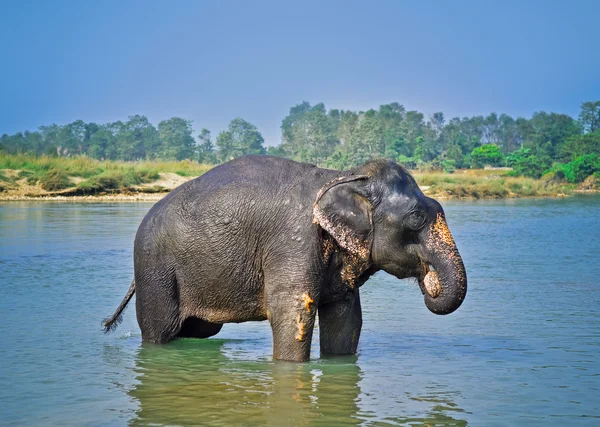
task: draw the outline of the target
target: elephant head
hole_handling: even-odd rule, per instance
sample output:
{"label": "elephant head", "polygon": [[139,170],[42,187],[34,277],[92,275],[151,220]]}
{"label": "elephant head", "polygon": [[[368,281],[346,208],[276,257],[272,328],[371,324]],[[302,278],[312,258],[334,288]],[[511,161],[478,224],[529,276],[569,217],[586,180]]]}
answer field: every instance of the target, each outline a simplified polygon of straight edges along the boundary
{"label": "elephant head", "polygon": [[399,278],[413,277],[417,279],[427,307],[432,312],[438,314],[450,314],[462,304],[467,292],[467,277],[463,262],[447,225],[443,209],[438,202],[424,195],[410,174],[397,164],[389,161],[379,160],[368,163],[344,176],[331,181],[320,190],[314,205],[314,220],[334,238],[339,246],[352,255],[352,263],[360,266],[354,270],[361,274],[368,269],[372,272],[381,269]]}

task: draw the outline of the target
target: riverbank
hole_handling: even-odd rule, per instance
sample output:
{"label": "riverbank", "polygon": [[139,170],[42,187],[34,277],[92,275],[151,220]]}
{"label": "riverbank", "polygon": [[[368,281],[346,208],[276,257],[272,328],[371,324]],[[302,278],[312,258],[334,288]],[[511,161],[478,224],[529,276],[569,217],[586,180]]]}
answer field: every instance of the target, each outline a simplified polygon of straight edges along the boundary
{"label": "riverbank", "polygon": [[[213,166],[189,161],[175,162],[150,161],[132,162],[122,162],[100,161],[84,157],[69,158],[35,157],[20,155],[11,156],[2,154],[0,158],[0,200],[7,201],[39,200],[44,201],[85,202],[105,201],[112,202],[158,201],[176,187],[210,170]],[[434,172],[428,173],[413,171],[413,175],[426,195],[440,199],[493,199],[535,197],[566,197],[578,192],[597,192],[600,187],[598,179],[587,180],[579,186],[551,179],[535,179],[510,176],[510,168],[478,169],[458,170],[453,173]]]}

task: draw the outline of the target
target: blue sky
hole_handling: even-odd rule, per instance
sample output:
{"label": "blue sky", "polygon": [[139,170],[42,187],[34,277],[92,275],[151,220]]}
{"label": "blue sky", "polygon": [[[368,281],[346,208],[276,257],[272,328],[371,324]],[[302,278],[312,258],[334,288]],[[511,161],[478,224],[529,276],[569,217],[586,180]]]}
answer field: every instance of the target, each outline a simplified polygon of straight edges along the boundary
{"label": "blue sky", "polygon": [[188,1],[2,1],[0,2],[0,135],[53,123],[64,124],[79,119],[101,123],[125,119],[132,114],[145,114],[155,124],[174,115],[192,120],[196,133],[206,126],[215,135],[238,115],[257,125],[269,145],[279,143],[281,121],[292,106],[305,100],[312,103],[323,102],[329,108],[364,110],[395,101],[428,114],[441,110],[447,118],[495,112],[527,117],[539,110],[562,112],[577,116],[581,101],[600,100],[600,35],[598,31],[599,1],[400,1]]}

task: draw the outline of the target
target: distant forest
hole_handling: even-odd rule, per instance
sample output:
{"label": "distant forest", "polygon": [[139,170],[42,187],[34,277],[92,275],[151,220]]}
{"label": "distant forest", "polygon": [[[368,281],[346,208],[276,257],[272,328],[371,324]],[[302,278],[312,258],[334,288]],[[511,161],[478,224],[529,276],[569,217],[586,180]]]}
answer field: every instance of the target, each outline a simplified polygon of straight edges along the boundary
{"label": "distant forest", "polygon": [[457,168],[480,168],[486,166],[511,166],[517,174],[538,178],[549,171],[557,171],[574,162],[583,162],[585,171],[600,172],[600,101],[582,103],[578,119],[559,113],[535,112],[531,118],[514,118],[506,114],[446,119],[441,111],[428,117],[418,111],[407,111],[400,103],[391,103],[366,111],[327,109],[323,103],[312,105],[306,102],[293,106],[281,123],[282,139],[281,145],[265,147],[263,137],[256,126],[241,118],[232,119],[227,129],[220,132],[214,140],[209,130],[203,129],[195,136],[191,121],[176,117],[162,121],[155,127],[145,116],[135,115],[124,121],[102,124],[78,121],[62,126],[56,125],[42,126],[36,131],[26,131],[0,137],[0,150],[12,154],[20,153],[55,156],[87,156],[98,159],[131,161],[143,159],[181,160],[187,159],[214,165],[246,154],[266,154],[285,157],[337,169],[348,169],[374,158],[388,158],[399,162],[412,169],[452,171]]}

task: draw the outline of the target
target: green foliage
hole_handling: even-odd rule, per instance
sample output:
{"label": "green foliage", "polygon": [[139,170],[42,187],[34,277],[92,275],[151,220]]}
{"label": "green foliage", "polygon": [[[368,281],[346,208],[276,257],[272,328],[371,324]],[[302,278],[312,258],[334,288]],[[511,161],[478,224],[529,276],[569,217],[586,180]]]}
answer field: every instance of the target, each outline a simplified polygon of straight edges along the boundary
{"label": "green foliage", "polygon": [[2,171],[0,171],[0,192],[3,192],[13,187],[14,181],[7,175]]}
{"label": "green foliage", "polygon": [[291,108],[288,116],[283,119],[281,127],[282,131],[282,149],[286,156],[302,161],[313,163],[322,164],[331,156],[340,142],[338,132],[342,116],[338,110],[332,110],[328,113],[322,103],[312,106],[306,101]]}
{"label": "green foliage", "polygon": [[546,161],[533,154],[532,150],[528,148],[522,148],[510,154],[506,157],[506,165],[513,168],[511,174],[514,176],[525,176],[533,178],[540,178],[549,165]]}
{"label": "green foliage", "polygon": [[581,135],[575,135],[568,138],[559,146],[558,151],[557,159],[563,162],[569,162],[578,157],[585,155],[585,154],[600,153],[600,130],[593,133],[588,133]]}
{"label": "green foliage", "polygon": [[596,101],[594,102],[583,102],[581,106],[581,111],[579,117],[581,123],[585,131],[591,133],[595,132],[600,129],[600,101]]}
{"label": "green foliage", "polygon": [[195,142],[192,133],[192,125],[190,121],[175,117],[168,120],[161,121],[158,126],[158,135],[160,139],[160,145],[158,148],[157,157],[166,160],[177,160],[190,159],[194,157]]}
{"label": "green foliage", "polygon": [[41,176],[40,180],[41,186],[44,190],[49,191],[57,191],[62,190],[69,187],[71,184],[65,171],[60,169],[52,169],[47,172]]}
{"label": "green foliage", "polygon": [[587,177],[600,171],[600,156],[597,154],[586,154],[565,165],[563,170],[568,181],[572,183],[579,183],[584,181]]}
{"label": "green foliage", "polygon": [[544,172],[541,178],[544,182],[555,182],[559,183],[565,181],[566,181],[566,176],[564,170],[564,165],[556,163],[550,170]]}
{"label": "green foliage", "polygon": [[126,166],[115,164],[105,164],[109,167],[98,175],[94,176],[87,180],[79,183],[78,188],[86,193],[113,192],[117,190],[129,189],[133,186],[154,181],[159,178],[158,171],[144,167]]}
{"label": "green foliage", "polygon": [[557,182],[546,182],[524,177],[513,177],[504,175],[502,171],[494,171],[475,170],[457,174],[449,174],[441,172],[434,172],[424,173],[418,172],[412,173],[419,185],[429,187],[427,193],[435,197],[487,198],[546,196],[570,192],[568,185]]}
{"label": "green foliage", "polygon": [[217,163],[217,159],[211,137],[211,133],[207,128],[203,128],[199,136],[198,135],[199,144],[197,148],[198,154],[198,158],[197,160],[201,163],[206,163],[213,164]]}
{"label": "green foliage", "polygon": [[[395,102],[365,111],[327,109],[323,103],[311,104],[306,102],[293,106],[281,124],[282,144],[265,148],[263,136],[254,125],[241,118],[236,118],[213,140],[210,131],[204,128],[194,140],[191,121],[176,117],[161,121],[156,128],[144,115],[132,115],[127,120],[104,124],[88,123],[78,120],[63,126],[54,125],[42,126],[37,130],[0,136],[0,164],[3,154],[15,155],[7,168],[31,170],[32,174],[26,178],[35,182],[50,170],[61,168],[55,159],[72,158],[77,162],[65,164],[62,169],[67,175],[89,179],[102,173],[100,164],[90,165],[92,159],[133,161],[162,159],[168,161],[190,160],[202,163],[214,164],[247,154],[266,154],[290,158],[331,168],[346,169],[355,167],[371,159],[384,158],[401,162],[411,169],[452,171],[458,168],[480,168],[486,165],[502,166],[505,158],[515,174],[538,178],[556,162],[568,164],[583,156],[600,153],[600,101],[582,103],[578,121],[567,115],[541,111],[534,113],[530,119],[494,113],[471,117],[446,119],[440,111],[428,117],[417,111],[406,111],[403,105]],[[176,173],[196,174],[196,170],[183,167]],[[20,154],[28,154],[27,159],[19,158]]]}
{"label": "green foliage", "polygon": [[11,183],[13,180],[8,176],[7,176],[5,172],[1,171],[0,172],[0,182]]}
{"label": "green foliage", "polygon": [[504,157],[500,150],[499,146],[492,144],[486,144],[481,146],[474,149],[471,153],[471,163],[473,167],[477,168],[481,168],[487,165],[492,166],[501,166],[504,162]]}
{"label": "green foliage", "polygon": [[[159,172],[168,172],[187,177],[200,176],[213,166],[185,160],[180,162],[151,161],[131,162],[100,161],[84,157],[49,157],[45,156],[37,157],[23,154],[11,155],[4,153],[0,153],[0,169],[20,170],[16,175],[17,180],[26,179],[28,184],[34,185],[39,181],[43,189],[50,191],[57,191],[69,188],[77,188],[82,194],[90,194],[128,189],[138,185],[152,182],[159,179]],[[77,185],[68,177],[86,178]],[[147,191],[138,187],[136,191]],[[8,183],[3,188],[9,188]]]}
{"label": "green foliage", "polygon": [[442,170],[447,173],[453,173],[455,170],[455,161],[450,159],[446,159],[448,160],[443,160],[441,163]]}
{"label": "green foliage", "polygon": [[229,126],[227,131],[223,131],[217,136],[216,145],[218,149],[218,157],[220,161],[224,162],[240,156],[252,154],[265,154],[264,141],[262,135],[255,126],[241,118],[236,118],[230,122]]}
{"label": "green foliage", "polygon": [[416,169],[417,167],[417,161],[418,160],[413,157],[408,157],[403,155],[399,155],[395,160],[406,168],[409,169]]}

